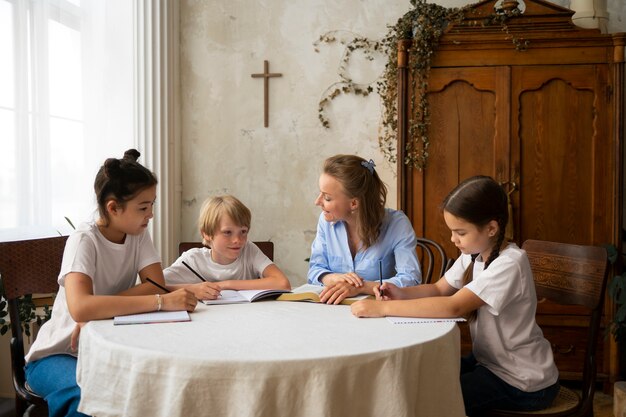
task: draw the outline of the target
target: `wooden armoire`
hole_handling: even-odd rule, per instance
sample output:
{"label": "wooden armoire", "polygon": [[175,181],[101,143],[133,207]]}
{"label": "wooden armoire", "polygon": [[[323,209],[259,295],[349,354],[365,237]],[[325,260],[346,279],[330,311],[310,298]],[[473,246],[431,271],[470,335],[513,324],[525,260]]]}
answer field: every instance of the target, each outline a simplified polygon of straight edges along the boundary
{"label": "wooden armoire", "polygon": [[[507,21],[508,34],[500,24],[482,25],[486,18],[494,13],[496,0],[487,0],[476,4],[466,15],[463,22],[449,25],[435,52],[428,82],[428,100],[430,112],[429,153],[426,168],[419,170],[404,164],[412,92],[407,57],[410,40],[400,41],[398,57],[398,205],[412,221],[416,234],[442,243],[449,257],[456,258],[459,254],[452,242],[440,210],[444,197],[463,179],[479,174],[491,176],[509,189],[513,210],[514,241],[521,245],[528,238],[589,245],[614,245],[621,252],[623,180],[623,146],[624,54],[625,34],[601,34],[599,30],[578,28],[572,22],[573,11],[542,0],[526,0],[518,6],[524,13]],[[577,307],[540,303],[536,318],[551,343],[562,379],[581,378],[587,324]],[[598,380],[611,383],[619,373],[617,347],[610,336],[600,341]],[[465,328],[462,339],[464,353],[471,350],[471,341]],[[611,320],[613,305],[605,302],[605,325]],[[512,37],[528,44],[516,50]]]}

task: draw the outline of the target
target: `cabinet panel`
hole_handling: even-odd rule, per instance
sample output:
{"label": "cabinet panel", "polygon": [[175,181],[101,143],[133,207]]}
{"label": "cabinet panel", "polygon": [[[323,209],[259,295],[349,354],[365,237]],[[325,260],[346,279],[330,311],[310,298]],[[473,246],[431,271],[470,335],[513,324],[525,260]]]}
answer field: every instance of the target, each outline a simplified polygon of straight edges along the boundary
{"label": "cabinet panel", "polygon": [[519,183],[519,191],[514,197],[517,239],[520,243],[529,238],[581,244],[605,244],[611,242],[613,232],[595,220],[601,216],[616,216],[609,185],[612,179],[605,177],[605,171],[596,169],[602,165],[616,171],[605,150],[611,139],[607,136],[605,118],[610,109],[606,106],[602,79],[606,79],[606,66],[587,65],[583,66],[533,66],[514,69],[512,79],[513,113],[514,117],[512,137],[513,149],[513,167],[512,178]]}
{"label": "cabinet panel", "polygon": [[504,101],[498,100],[497,89],[497,75],[501,68],[480,68],[459,70],[455,68],[438,68],[432,70],[428,99],[430,108],[430,122],[429,135],[430,139],[428,168],[422,171],[412,170],[411,184],[420,184],[421,192],[413,194],[413,212],[409,214],[412,219],[418,235],[427,236],[443,244],[449,256],[456,257],[458,252],[450,240],[450,233],[442,219],[441,204],[446,195],[459,181],[477,174],[496,176],[497,166],[504,167],[509,164],[497,156],[502,128],[498,129],[498,123],[502,123],[502,119],[498,117],[498,105]]}

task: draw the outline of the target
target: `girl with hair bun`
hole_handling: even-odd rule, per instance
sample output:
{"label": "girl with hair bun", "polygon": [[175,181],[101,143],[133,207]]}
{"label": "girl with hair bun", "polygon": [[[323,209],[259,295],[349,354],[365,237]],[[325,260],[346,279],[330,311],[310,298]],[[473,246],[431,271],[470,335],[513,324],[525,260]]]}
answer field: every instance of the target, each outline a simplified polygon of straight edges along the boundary
{"label": "girl with hair bun", "polygon": [[377,300],[358,301],[351,306],[353,314],[359,317],[395,316],[445,318],[464,316],[469,317],[473,345],[472,354],[461,360],[461,384],[467,416],[481,416],[485,410],[496,409],[523,411],[539,410],[549,406],[559,392],[558,371],[554,362],[550,343],[545,338],[535,319],[537,300],[532,272],[526,252],[505,240],[505,230],[508,219],[507,195],[501,186],[488,176],[475,176],[460,183],[443,201],[443,218],[451,231],[451,240],[463,254],[437,283],[405,288],[399,288],[389,283],[382,284],[383,297],[376,288]]}
{"label": "girl with hair bun", "polygon": [[[50,416],[84,416],[77,410],[80,399],[80,389],[76,381],[77,346],[80,329],[87,321],[111,318],[115,316],[163,310],[194,310],[197,302],[195,296],[185,288],[165,294],[156,286],[146,281],[147,277],[163,286],[165,285],[160,258],[155,249],[147,229],[149,221],[153,217],[157,180],[152,172],[137,162],[140,155],[136,149],[127,150],[122,159],[108,158],[97,173],[94,185],[99,215],[96,221],[81,224],[66,242],[59,279],[59,290],[54,302],[51,319],[42,326],[36,339],[26,357],[26,377],[29,387],[47,401]],[[135,285],[138,274],[142,284]]]}

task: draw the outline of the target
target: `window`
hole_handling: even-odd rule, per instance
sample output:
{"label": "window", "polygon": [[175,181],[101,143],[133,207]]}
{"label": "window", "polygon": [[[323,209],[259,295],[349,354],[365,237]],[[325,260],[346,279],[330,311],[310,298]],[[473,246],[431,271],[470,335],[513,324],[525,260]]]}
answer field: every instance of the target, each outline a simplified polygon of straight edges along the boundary
{"label": "window", "polygon": [[93,218],[96,208],[92,182],[98,169],[106,157],[121,157],[126,149],[135,146],[134,54],[133,2],[125,0],[0,0],[0,123],[0,240],[72,232],[65,216],[75,224]]}

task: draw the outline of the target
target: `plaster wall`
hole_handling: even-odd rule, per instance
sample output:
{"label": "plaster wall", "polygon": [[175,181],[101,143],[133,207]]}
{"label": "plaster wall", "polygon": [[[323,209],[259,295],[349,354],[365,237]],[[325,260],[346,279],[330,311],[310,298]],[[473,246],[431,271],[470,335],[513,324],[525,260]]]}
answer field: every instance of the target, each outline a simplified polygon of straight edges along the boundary
{"label": "plaster wall", "polygon": [[[318,119],[318,102],[325,89],[339,81],[338,68],[344,49],[341,43],[321,44],[317,53],[313,43],[327,31],[339,30],[338,37],[359,35],[378,39],[386,33],[388,24],[392,24],[411,7],[408,0],[367,1],[361,0],[330,1],[324,0],[214,0],[210,1],[186,0],[181,3],[181,63],[182,196],[182,240],[199,240],[196,221],[202,201],[209,196],[230,192],[241,199],[253,212],[251,240],[272,240],[275,244],[275,260],[295,286],[305,282],[311,243],[314,237],[319,210],[313,203],[318,191],[317,182],[323,159],[338,153],[353,153],[375,161],[379,173],[389,187],[388,206],[395,209],[397,197],[395,167],[384,159],[377,142],[381,103],[376,93],[365,98],[345,94],[332,101],[326,110],[332,127],[324,129]],[[371,62],[355,54],[349,69],[354,81],[373,82],[384,68],[384,57]],[[271,78],[269,89],[269,128],[263,127],[263,82],[250,76],[263,70],[263,60],[270,60],[270,72],[282,73],[282,78]],[[609,32],[626,31],[626,5],[620,0],[608,0]],[[462,6],[470,2],[462,0],[439,0],[439,4],[449,7]],[[554,0],[556,4],[569,7],[569,0]]]}

